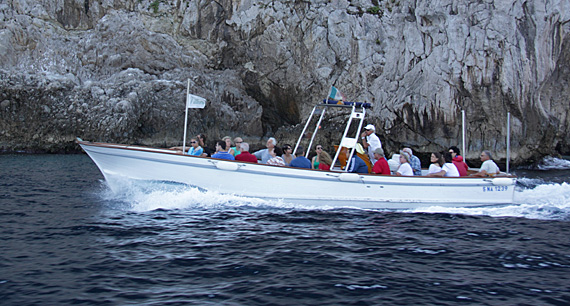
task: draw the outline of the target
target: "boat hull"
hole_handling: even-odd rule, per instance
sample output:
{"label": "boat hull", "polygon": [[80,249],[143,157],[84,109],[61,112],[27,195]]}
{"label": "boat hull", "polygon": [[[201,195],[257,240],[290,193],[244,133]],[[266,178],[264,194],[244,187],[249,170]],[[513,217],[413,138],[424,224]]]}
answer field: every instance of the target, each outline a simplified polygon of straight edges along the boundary
{"label": "boat hull", "polygon": [[369,208],[374,209],[408,209],[435,205],[441,206],[466,207],[513,204],[515,178],[458,178],[406,177],[375,175],[368,175],[273,166],[184,155],[171,150],[112,144],[77,141],[96,164],[109,183],[116,177],[125,177],[130,179],[178,182],[221,193],[296,203],[312,206]]}

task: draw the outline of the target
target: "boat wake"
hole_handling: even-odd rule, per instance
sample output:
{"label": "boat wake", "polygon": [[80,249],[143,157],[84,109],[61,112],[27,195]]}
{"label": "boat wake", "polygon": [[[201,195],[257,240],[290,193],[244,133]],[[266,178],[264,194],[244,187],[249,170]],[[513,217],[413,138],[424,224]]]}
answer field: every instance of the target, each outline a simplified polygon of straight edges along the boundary
{"label": "boat wake", "polygon": [[521,217],[531,219],[554,220],[570,220],[570,184],[565,183],[559,184],[547,184],[539,185],[531,189],[521,188],[515,191],[515,205],[478,207],[470,208],[453,208],[437,206],[409,210],[406,212],[437,213],[447,213],[471,215],[482,215],[496,217]]}

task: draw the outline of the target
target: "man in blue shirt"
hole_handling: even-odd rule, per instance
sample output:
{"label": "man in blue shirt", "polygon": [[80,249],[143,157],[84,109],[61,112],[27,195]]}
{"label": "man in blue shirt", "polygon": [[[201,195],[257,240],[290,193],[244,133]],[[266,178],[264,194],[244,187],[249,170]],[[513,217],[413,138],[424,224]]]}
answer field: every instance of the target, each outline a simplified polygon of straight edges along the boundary
{"label": "man in blue shirt", "polygon": [[224,141],[219,140],[216,144],[216,153],[211,156],[213,158],[224,159],[231,160],[235,160],[235,158],[232,154],[228,153],[228,148],[226,148],[226,142]]}
{"label": "man in blue shirt", "polygon": [[351,160],[349,167],[347,171],[349,172],[356,173],[361,173],[365,174],[369,173],[368,171],[368,167],[364,161],[359,157],[355,154],[354,154]]}
{"label": "man in blue shirt", "polygon": [[295,153],[296,158],[291,161],[290,165],[291,167],[306,168],[311,169],[311,164],[310,160],[305,157],[304,154],[305,154],[304,149],[301,145],[297,148],[296,155]]}

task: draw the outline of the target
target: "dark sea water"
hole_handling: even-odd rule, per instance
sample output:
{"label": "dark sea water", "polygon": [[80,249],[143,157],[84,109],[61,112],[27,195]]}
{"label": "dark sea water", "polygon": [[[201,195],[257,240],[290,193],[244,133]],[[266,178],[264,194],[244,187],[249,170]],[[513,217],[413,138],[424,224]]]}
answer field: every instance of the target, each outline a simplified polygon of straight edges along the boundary
{"label": "dark sea water", "polygon": [[96,167],[86,155],[0,155],[0,305],[395,305],[570,305],[570,162],[551,158],[536,167],[516,170],[521,179],[516,192],[517,205],[468,209],[435,207],[406,211],[379,211],[344,209],[321,209],[203,192],[183,185],[127,182],[116,192],[110,191]]}

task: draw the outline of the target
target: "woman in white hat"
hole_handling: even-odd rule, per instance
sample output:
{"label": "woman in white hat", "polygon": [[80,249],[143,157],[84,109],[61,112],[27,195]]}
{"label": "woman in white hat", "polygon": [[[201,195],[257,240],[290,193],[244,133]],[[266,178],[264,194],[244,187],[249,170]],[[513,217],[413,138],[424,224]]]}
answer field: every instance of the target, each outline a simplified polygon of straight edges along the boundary
{"label": "woman in white hat", "polygon": [[401,164],[400,165],[396,173],[397,176],[414,176],[414,173],[412,168],[410,164],[409,165],[410,157],[409,153],[402,151],[400,151],[400,155],[399,160]]}

